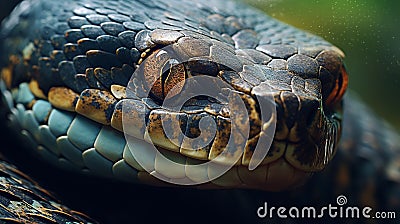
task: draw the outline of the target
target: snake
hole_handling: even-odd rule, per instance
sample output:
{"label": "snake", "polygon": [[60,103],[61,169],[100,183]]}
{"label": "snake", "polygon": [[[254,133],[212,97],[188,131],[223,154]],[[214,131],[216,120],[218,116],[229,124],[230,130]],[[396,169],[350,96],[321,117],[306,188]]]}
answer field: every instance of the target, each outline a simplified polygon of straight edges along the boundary
{"label": "snake", "polygon": [[[195,181],[199,178],[212,176],[210,169],[192,170],[187,167],[211,162],[223,167],[230,165],[225,173],[191,187],[218,192],[225,189],[242,189],[246,192],[294,192],[296,200],[301,201],[306,195],[311,198],[334,197],[336,192],[345,192],[354,196],[354,203],[373,206],[380,209],[398,209],[400,205],[400,150],[399,137],[391,127],[372,113],[354,94],[346,93],[348,78],[342,51],[322,38],[274,19],[256,9],[236,1],[142,0],[109,1],[91,0],[70,0],[62,1],[24,0],[2,24],[0,35],[1,43],[1,95],[9,129],[27,144],[33,157],[66,171],[81,175],[101,177],[101,181],[177,188],[187,188],[171,184],[172,180]],[[1,220],[20,222],[96,222],[85,215],[61,205],[45,190],[5,161],[0,167],[3,173]],[[193,90],[202,90],[201,94],[191,96],[178,107],[171,107],[164,102],[177,102]],[[203,127],[207,123],[215,124],[215,133],[210,133]],[[183,165],[175,167],[161,158]],[[167,134],[163,125],[172,125]],[[265,150],[265,155],[260,157],[259,151]],[[151,161],[148,166],[141,160]],[[215,96],[205,94],[216,91]],[[256,160],[256,167],[249,169]]]}

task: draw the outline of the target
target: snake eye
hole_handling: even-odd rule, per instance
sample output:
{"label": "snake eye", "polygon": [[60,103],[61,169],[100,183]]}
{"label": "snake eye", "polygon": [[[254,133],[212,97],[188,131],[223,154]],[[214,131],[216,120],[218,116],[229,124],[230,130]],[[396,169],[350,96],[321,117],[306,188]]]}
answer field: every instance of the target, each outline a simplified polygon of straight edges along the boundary
{"label": "snake eye", "polygon": [[162,101],[166,98],[170,98],[180,93],[183,87],[187,74],[186,70],[184,65],[177,60],[170,57],[167,51],[161,50],[156,50],[145,60],[144,65],[144,78],[146,87],[150,89],[150,94],[156,98],[157,100]]}
{"label": "snake eye", "polygon": [[333,88],[330,93],[327,97],[325,102],[328,107],[333,107],[338,103],[340,102],[344,95],[346,91],[348,84],[348,75],[346,70],[344,66],[341,66],[340,71],[339,69],[339,74],[336,79],[335,79],[333,84]]}

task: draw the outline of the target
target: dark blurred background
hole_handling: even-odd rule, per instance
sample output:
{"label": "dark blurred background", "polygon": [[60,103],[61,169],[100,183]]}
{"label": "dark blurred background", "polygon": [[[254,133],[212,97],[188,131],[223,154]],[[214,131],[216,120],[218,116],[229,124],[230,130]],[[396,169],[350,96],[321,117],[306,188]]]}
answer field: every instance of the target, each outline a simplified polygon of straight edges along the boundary
{"label": "dark blurred background", "polygon": [[[250,4],[265,11],[270,15],[288,23],[323,37],[342,49],[346,55],[346,63],[350,77],[350,88],[356,92],[381,116],[385,118],[400,131],[400,89],[400,34],[399,23],[400,1],[388,0],[302,0],[243,0]],[[0,0],[0,19],[2,19],[19,0]]]}

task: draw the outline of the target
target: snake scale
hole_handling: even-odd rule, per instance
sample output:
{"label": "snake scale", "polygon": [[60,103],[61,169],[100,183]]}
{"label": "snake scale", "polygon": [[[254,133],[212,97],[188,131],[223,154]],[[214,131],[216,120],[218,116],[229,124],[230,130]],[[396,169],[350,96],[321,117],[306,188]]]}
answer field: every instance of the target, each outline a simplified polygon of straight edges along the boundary
{"label": "snake scale", "polygon": [[[339,195],[347,195],[351,205],[370,206],[377,211],[398,211],[400,207],[400,150],[399,137],[385,122],[378,118],[352,94],[345,94],[348,77],[343,61],[344,53],[323,39],[275,20],[257,10],[238,2],[224,1],[131,0],[125,1],[75,0],[59,1],[27,0],[20,4],[1,26],[1,77],[2,109],[7,115],[7,124],[30,148],[29,152],[34,158],[80,175],[101,177],[98,183],[111,182],[111,199],[106,199],[105,190],[100,201],[108,210],[95,209],[87,210],[105,222],[119,222],[156,220],[143,200],[166,200],[161,214],[168,215],[180,210],[178,217],[186,218],[259,222],[255,212],[263,200],[288,205],[324,205],[334,202]],[[85,215],[62,206],[48,193],[5,161],[2,166],[0,220],[18,222],[95,222]],[[212,172],[176,168],[162,161],[160,154],[185,166],[213,161],[223,167],[234,161],[231,168],[222,176],[189,189],[185,187],[177,188],[154,177],[158,175],[169,180],[195,181],[202,176],[212,176]],[[192,97],[177,110],[163,104],[171,99],[178,101],[184,92],[196,89],[217,90],[219,98],[201,95]],[[270,148],[254,170],[247,169],[257,157],[258,148]],[[191,78],[210,77],[211,81],[203,85],[185,87]],[[238,96],[244,106],[248,123],[242,121],[240,104],[231,104],[232,95]],[[202,118],[216,124],[215,135],[210,134],[202,128]],[[152,162],[149,167],[142,166],[132,148],[147,156],[144,160]],[[239,135],[234,135],[234,147],[228,148],[236,122],[240,128]],[[141,189],[144,193],[138,203],[127,203],[133,194],[138,195]],[[172,136],[168,136],[162,125],[173,123]],[[265,112],[264,104],[273,105],[273,114]],[[123,207],[112,208],[107,204],[126,203]],[[185,139],[191,139],[200,139],[201,147]],[[161,154],[149,153],[152,144]],[[131,187],[131,182],[147,185]],[[213,202],[204,201],[204,197],[212,197]],[[301,220],[278,220],[289,223]],[[216,209],[200,210],[215,205]],[[222,153],[225,147],[233,151]],[[132,218],[132,212],[141,217]],[[239,145],[245,150],[240,154]],[[273,126],[273,135],[268,134]]]}

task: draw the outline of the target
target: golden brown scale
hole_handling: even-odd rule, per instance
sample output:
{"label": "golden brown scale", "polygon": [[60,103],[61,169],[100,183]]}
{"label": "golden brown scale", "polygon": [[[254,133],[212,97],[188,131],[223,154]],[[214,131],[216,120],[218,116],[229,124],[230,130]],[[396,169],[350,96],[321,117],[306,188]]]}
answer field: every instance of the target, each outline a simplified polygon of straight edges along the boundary
{"label": "golden brown scale", "polygon": [[209,155],[209,159],[212,159],[216,157],[220,154],[221,154],[228,144],[229,137],[231,133],[231,123],[229,119],[221,117],[222,116],[217,116],[217,120],[216,123],[219,128],[216,133],[214,141]]}
{"label": "golden brown scale", "polygon": [[81,94],[78,100],[75,108],[76,112],[81,114],[99,123],[106,125],[111,125],[111,117],[114,110],[114,104],[117,102],[113,95],[107,91],[104,91],[96,89],[85,89]]}
{"label": "golden brown scale", "polygon": [[49,92],[48,95],[48,99],[51,104],[56,108],[72,112],[75,112],[75,106],[77,101],[79,97],[79,95],[70,89],[65,87],[52,87]]}
{"label": "golden brown scale", "polygon": [[47,97],[41,89],[40,90],[39,83],[35,80],[33,78],[29,84],[29,87],[32,93],[38,98],[47,100]]}
{"label": "golden brown scale", "polygon": [[[184,155],[186,155],[192,158],[204,160],[207,160],[209,157],[210,150],[214,133],[210,130],[206,129],[201,131],[197,128],[192,127],[188,130],[191,136],[199,136],[201,139],[197,145],[192,143],[186,139],[182,142],[181,148],[180,152]],[[202,116],[193,116],[191,122],[202,119]],[[210,142],[210,144],[205,144],[206,142]]]}
{"label": "golden brown scale", "polygon": [[171,130],[175,130],[180,129],[180,124],[178,119],[177,118],[176,120],[174,115],[160,110],[155,110],[150,113],[149,118],[149,122],[147,126],[147,130],[150,138],[150,141],[163,148],[164,148],[177,152],[179,152],[180,144],[179,145],[175,144],[172,140],[177,140],[175,141],[179,142],[179,139],[169,138],[165,135],[163,126],[163,122],[168,122],[169,119],[174,121],[169,123],[176,126],[171,127]]}
{"label": "golden brown scale", "polygon": [[[249,114],[248,113],[249,119],[249,123],[251,126],[249,137],[251,138],[253,137],[260,132],[262,122],[260,116],[260,115],[257,111],[257,102],[251,97],[249,95],[241,94],[240,96],[244,103]],[[235,108],[231,109],[232,112],[235,112]]]}
{"label": "golden brown scale", "polygon": [[123,120],[123,112],[122,107],[118,108],[119,107],[116,107],[111,118],[111,126],[115,129],[121,132],[124,132],[123,127],[122,118]]}
{"label": "golden brown scale", "polygon": [[[116,106],[117,110],[115,110],[112,119],[112,127],[118,127],[122,130],[128,135],[135,137],[139,139],[143,139],[145,131],[146,123],[145,125],[146,107],[141,101],[128,99],[129,100],[123,100],[119,102]],[[130,113],[124,113],[123,110],[130,111]],[[124,122],[122,125],[122,118],[124,116]]]}
{"label": "golden brown scale", "polygon": [[1,73],[1,77],[5,83],[8,88],[11,88],[13,80],[13,72],[16,65],[20,63],[20,60],[18,56],[14,55],[10,55],[9,58],[9,63],[7,67],[2,68]]}
{"label": "golden brown scale", "polygon": [[111,92],[116,99],[120,100],[126,98],[126,87],[118,85],[112,85],[111,88]]}

